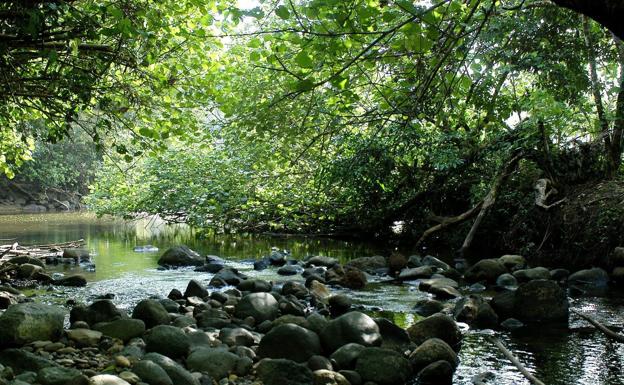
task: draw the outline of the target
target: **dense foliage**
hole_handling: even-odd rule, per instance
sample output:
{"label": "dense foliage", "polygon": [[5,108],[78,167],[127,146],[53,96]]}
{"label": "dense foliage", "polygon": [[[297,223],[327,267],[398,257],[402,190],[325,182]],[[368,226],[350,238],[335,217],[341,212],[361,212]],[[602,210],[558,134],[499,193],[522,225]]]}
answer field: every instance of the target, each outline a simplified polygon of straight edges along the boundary
{"label": "dense foliage", "polygon": [[[56,102],[77,106],[62,127],[78,125],[91,134],[102,148],[112,149],[94,184],[88,203],[99,212],[121,215],[154,214],[224,230],[276,231],[386,235],[400,221],[405,236],[414,240],[436,222],[444,227],[476,216],[477,227],[502,190],[501,202],[515,202],[504,210],[513,217],[533,202],[534,181],[546,178],[555,189],[541,202],[546,206],[562,199],[568,186],[619,176],[624,126],[624,45],[613,33],[590,19],[550,3],[539,1],[444,0],[436,2],[365,0],[257,1],[250,7],[233,8],[231,2],[163,1],[152,2],[124,1],[102,6],[83,0],[44,12],[82,12],[75,22],[88,20],[91,33],[62,47],[71,66],[61,65],[48,49],[36,51],[45,58],[30,64],[37,71],[54,67],[59,79],[86,85],[83,93],[72,92],[72,83],[51,83],[71,94],[40,104],[54,108]],[[13,128],[13,136],[34,137],[37,131],[18,128],[31,108],[12,102],[22,114],[0,114]],[[82,43],[118,47],[114,54],[81,50]],[[67,72],[89,59],[96,76]],[[58,18],[52,16],[37,33],[55,28]],[[60,122],[50,109],[35,118]]]}

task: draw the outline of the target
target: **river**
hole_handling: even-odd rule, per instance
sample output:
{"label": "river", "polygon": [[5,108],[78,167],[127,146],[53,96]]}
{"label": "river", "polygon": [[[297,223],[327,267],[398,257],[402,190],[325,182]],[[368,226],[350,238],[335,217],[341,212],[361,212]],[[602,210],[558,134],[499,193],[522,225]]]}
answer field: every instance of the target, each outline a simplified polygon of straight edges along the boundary
{"label": "river", "polygon": [[[129,309],[139,300],[152,295],[166,296],[171,289],[176,288],[183,291],[190,278],[207,283],[213,275],[185,269],[165,271],[157,270],[157,258],[166,248],[178,244],[185,244],[201,253],[221,256],[244,273],[268,280],[286,280],[276,275],[274,268],[256,273],[248,260],[268,254],[272,247],[289,250],[293,258],[300,259],[308,255],[324,255],[337,258],[344,262],[351,258],[389,252],[373,244],[308,237],[277,237],[245,235],[208,235],[181,225],[167,225],[154,220],[126,221],[110,219],[99,219],[88,213],[66,213],[60,214],[12,215],[0,216],[0,239],[17,238],[21,244],[53,243],[84,239],[96,265],[95,272],[78,271],[86,276],[89,282],[86,288],[29,291],[37,300],[62,304],[69,298],[87,302],[102,294],[114,293],[117,306]],[[624,385],[624,347],[608,339],[571,314],[569,329],[536,326],[519,333],[495,333],[539,379],[550,385],[578,384],[587,385]],[[481,336],[484,332],[467,330],[459,357],[460,362],[453,384],[468,385],[476,374],[491,371],[496,378],[488,383],[503,385],[530,385],[516,369],[492,346]],[[385,316],[405,328],[417,319],[410,311],[414,303],[429,295],[418,291],[414,285],[388,285],[373,281],[362,291],[349,291],[349,295],[370,314]],[[621,297],[596,298],[571,298],[573,308],[587,313],[607,324],[622,325],[624,301]],[[148,244],[158,247],[160,252],[144,253],[133,252],[133,247]],[[53,271],[68,274],[74,272],[74,268],[60,266]]]}

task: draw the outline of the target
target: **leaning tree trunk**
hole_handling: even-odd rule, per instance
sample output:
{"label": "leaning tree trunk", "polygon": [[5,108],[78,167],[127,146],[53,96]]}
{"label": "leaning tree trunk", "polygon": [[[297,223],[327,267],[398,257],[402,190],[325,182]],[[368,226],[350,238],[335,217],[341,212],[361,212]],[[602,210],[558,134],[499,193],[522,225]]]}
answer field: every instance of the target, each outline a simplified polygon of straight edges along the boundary
{"label": "leaning tree trunk", "polygon": [[523,156],[521,152],[513,156],[503,167],[501,171],[494,180],[489,192],[484,199],[479,212],[459,251],[460,255],[464,255],[469,249],[477,231],[483,219],[491,207],[495,202],[500,188],[514,169]]}

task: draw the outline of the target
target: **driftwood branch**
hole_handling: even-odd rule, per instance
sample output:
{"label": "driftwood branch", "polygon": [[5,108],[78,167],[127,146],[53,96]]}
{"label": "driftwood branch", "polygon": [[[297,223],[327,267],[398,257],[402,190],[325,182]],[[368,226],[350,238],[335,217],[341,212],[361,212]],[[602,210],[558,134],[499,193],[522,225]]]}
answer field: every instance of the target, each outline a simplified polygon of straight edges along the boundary
{"label": "driftwood branch", "polygon": [[613,331],[594,319],[589,316],[579,312],[575,310],[571,310],[572,312],[585,320],[609,338],[614,340],[618,342],[624,342],[624,336],[621,335]]}
{"label": "driftwood branch", "polygon": [[524,365],[520,362],[518,358],[514,356],[512,352],[507,349],[497,338],[491,336],[487,336],[486,339],[493,344],[512,362],[525,378],[527,378],[532,384],[537,385],[545,385],[545,384],[528,371]]}
{"label": "driftwood branch", "polygon": [[480,225],[483,219],[491,207],[495,202],[500,188],[522,158],[524,154],[520,153],[517,153],[505,164],[500,172],[495,179],[488,193],[482,202],[480,210],[459,251],[462,256],[469,248]]}

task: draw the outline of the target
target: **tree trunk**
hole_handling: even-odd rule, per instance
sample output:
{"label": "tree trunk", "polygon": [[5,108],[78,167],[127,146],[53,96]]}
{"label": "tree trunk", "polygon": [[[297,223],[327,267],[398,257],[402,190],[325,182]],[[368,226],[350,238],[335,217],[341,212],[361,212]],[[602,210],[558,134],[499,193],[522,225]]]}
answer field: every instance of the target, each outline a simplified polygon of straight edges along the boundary
{"label": "tree trunk", "polygon": [[591,89],[596,109],[600,130],[600,135],[604,143],[606,159],[606,174],[609,179],[613,178],[616,170],[613,169],[612,143],[609,122],[605,113],[602,97],[602,88],[598,78],[597,69],[596,56],[590,31],[588,17],[582,16],[583,34],[588,57],[590,75]]}
{"label": "tree trunk", "polygon": [[500,188],[504,182],[516,166],[517,164],[523,156],[521,153],[515,155],[505,164],[493,183],[489,192],[484,199],[479,212],[468,234],[467,235],[459,252],[460,255],[465,255],[471,245],[475,235],[483,219],[491,207],[495,202]]}

